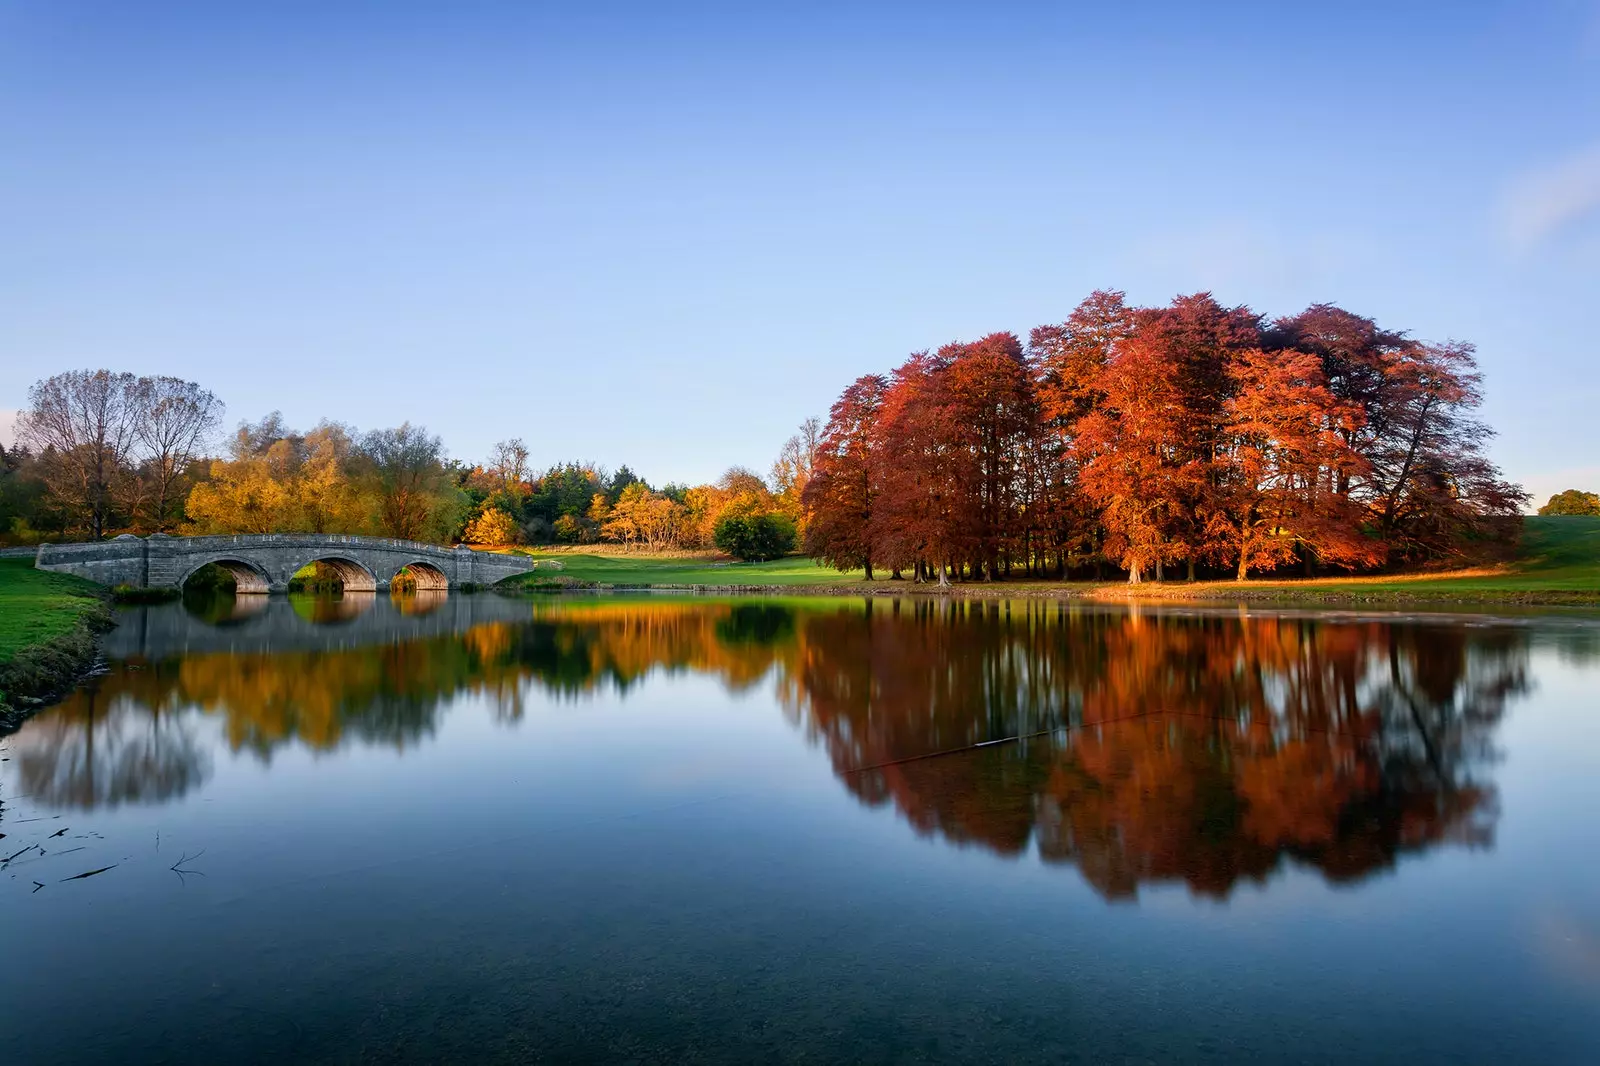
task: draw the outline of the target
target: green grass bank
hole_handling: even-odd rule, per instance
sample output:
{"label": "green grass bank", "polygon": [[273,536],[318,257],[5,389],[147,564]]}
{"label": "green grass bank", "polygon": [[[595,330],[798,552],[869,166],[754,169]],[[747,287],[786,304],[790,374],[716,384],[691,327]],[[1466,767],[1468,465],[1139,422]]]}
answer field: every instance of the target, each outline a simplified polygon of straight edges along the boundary
{"label": "green grass bank", "polygon": [[790,557],[764,562],[717,562],[708,558],[676,556],[622,555],[527,551],[539,566],[535,571],[502,582],[499,588],[536,588],[568,586],[613,588],[648,587],[784,588],[801,587],[849,587],[863,583],[860,571],[843,574],[819,566],[806,557]]}
{"label": "green grass bank", "polygon": [[96,661],[98,635],[112,624],[105,590],[83,579],[34,569],[31,558],[0,558],[0,730],[11,729],[34,707],[69,690]]}
{"label": "green grass bank", "polygon": [[1135,587],[1122,582],[1066,582],[1020,579],[991,583],[964,583],[942,590],[933,585],[889,580],[881,574],[869,584],[860,571],[842,574],[797,556],[763,563],[718,563],[706,558],[526,551],[540,565],[535,571],[502,584],[508,590],[557,589],[567,587],[684,589],[825,594],[885,594],[1070,597],[1112,601],[1125,599],[1320,604],[1370,604],[1547,605],[1600,606],[1600,518],[1567,516],[1528,517],[1517,559],[1506,566],[1449,572],[1357,578],[1143,583]]}

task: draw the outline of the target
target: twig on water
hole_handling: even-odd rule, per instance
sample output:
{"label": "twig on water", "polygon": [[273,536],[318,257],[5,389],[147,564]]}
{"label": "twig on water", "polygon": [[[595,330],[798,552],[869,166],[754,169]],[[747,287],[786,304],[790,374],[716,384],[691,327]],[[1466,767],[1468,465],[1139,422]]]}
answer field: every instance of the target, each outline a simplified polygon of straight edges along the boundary
{"label": "twig on water", "polygon": [[34,894],[45,886],[45,884],[36,880],[32,883],[36,886],[33,890]]}
{"label": "twig on water", "polygon": [[62,879],[60,883],[64,883],[68,881],[88,878],[105,872],[116,867],[121,864],[113,864],[109,866],[89,871],[68,878]]}
{"label": "twig on water", "polygon": [[193,856],[189,856],[185,851],[180,859],[168,868],[173,872],[186,884],[187,875],[206,876],[203,871],[181,869],[184,864],[199,858],[206,852],[203,848]]}
{"label": "twig on water", "polygon": [[36,844],[31,844],[17,852],[0,860],[0,866],[15,859],[19,856],[40,846]]}
{"label": "twig on water", "polygon": [[61,836],[65,834],[69,831],[70,827],[65,827],[50,835],[47,839],[53,839]]}

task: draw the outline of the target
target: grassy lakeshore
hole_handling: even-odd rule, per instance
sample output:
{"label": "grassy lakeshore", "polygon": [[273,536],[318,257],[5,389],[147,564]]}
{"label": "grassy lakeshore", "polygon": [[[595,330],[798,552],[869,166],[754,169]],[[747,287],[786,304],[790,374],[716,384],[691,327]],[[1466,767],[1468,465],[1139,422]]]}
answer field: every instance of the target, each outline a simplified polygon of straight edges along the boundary
{"label": "grassy lakeshore", "polygon": [[824,587],[830,589],[864,584],[862,572],[840,573],[802,557],[790,557],[764,562],[744,563],[720,560],[710,555],[661,555],[529,550],[525,552],[539,564],[535,572],[503,582],[501,587],[538,587],[550,584],[579,584],[606,587],[679,587],[702,586],[725,587]]}
{"label": "grassy lakeshore", "polygon": [[31,558],[4,558],[0,560],[0,729],[14,725],[26,705],[67,691],[95,660],[97,635],[110,625],[105,590],[83,579],[34,569]]}
{"label": "grassy lakeshore", "polygon": [[1351,602],[1529,604],[1600,606],[1600,518],[1569,516],[1528,517],[1516,561],[1499,567],[1428,574],[1280,581],[1170,583],[1154,585],[1102,587],[1096,591],[1097,598],[1118,598],[1347,603]]}
{"label": "grassy lakeshore", "polygon": [[1325,604],[1506,604],[1600,606],[1600,517],[1529,517],[1516,561],[1499,567],[1420,574],[1351,578],[1143,583],[1018,580],[990,583],[961,583],[944,590],[932,585],[888,580],[880,575],[869,584],[860,571],[839,573],[797,556],[764,563],[722,563],[709,556],[659,556],[576,551],[528,552],[541,566],[534,572],[504,584],[510,589],[570,586],[612,588],[685,588],[796,593],[881,595],[1048,596],[1115,601],[1124,599]]}

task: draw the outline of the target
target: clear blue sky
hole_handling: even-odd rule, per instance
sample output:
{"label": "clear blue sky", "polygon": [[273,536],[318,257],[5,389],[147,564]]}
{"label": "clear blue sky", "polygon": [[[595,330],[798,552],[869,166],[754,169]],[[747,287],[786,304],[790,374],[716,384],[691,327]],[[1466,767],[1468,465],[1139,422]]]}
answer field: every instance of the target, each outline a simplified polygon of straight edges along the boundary
{"label": "clear blue sky", "polygon": [[462,459],[480,459],[496,438],[522,435],[540,463],[572,457],[632,466],[654,482],[707,480],[734,462],[764,470],[784,438],[858,373],[889,368],[914,348],[1062,319],[1090,289],[1119,286],[1142,304],[1201,289],[1274,315],[1330,300],[1427,339],[1465,338],[1480,345],[1499,462],[1541,495],[1577,482],[1600,490],[1600,382],[1593,331],[1600,304],[1600,1],[1548,0],[1497,3],[1015,4],[98,3],[0,0],[0,409],[19,408],[33,379],[66,368],[105,366],[194,377],[226,399],[229,423],[280,408],[292,424],[424,422]]}

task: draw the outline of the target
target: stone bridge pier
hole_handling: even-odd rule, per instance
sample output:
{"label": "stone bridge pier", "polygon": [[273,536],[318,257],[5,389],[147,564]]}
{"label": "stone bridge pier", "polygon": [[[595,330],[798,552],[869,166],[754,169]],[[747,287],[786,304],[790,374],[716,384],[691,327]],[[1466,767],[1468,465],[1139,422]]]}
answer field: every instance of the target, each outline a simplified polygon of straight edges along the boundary
{"label": "stone bridge pier", "polygon": [[145,538],[125,535],[103,542],[40,546],[35,561],[36,568],[74,574],[109,586],[124,585],[140,588],[179,588],[200,568],[213,563],[233,574],[240,594],[284,592],[292,576],[310,563],[321,563],[335,570],[347,591],[373,591],[388,587],[402,570],[411,574],[419,591],[451,589],[465,583],[488,585],[534,568],[526,557],[473,551],[463,546],[451,548],[405,540],[340,535],[282,534],[193,537],[172,537],[158,534]]}

